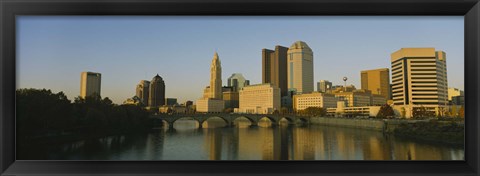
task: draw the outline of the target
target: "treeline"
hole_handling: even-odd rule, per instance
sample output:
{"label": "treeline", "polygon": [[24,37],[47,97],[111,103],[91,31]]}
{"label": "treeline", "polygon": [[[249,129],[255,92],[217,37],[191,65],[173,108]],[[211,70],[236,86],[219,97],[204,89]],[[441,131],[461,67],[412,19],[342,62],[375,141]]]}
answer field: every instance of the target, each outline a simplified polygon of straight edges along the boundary
{"label": "treeline", "polygon": [[464,145],[464,139],[465,131],[464,125],[461,125],[454,121],[446,121],[430,120],[429,122],[407,123],[399,125],[394,131],[394,134],[397,136],[405,137],[437,142],[452,144],[459,145]]}
{"label": "treeline", "polygon": [[49,90],[41,89],[20,89],[16,91],[16,109],[17,131],[17,140],[26,140],[45,137],[70,135],[93,136],[108,134],[116,134],[137,131],[149,130],[151,126],[147,111],[138,106],[130,105],[116,105],[107,97],[102,99],[98,94],[84,98],[76,97],[72,103],[63,92],[53,93]]}

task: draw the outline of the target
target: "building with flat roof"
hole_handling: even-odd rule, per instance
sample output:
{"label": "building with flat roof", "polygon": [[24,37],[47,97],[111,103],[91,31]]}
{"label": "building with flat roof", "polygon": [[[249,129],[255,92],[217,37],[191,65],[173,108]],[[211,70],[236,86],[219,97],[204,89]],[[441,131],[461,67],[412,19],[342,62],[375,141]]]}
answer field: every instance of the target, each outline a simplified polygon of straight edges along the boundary
{"label": "building with flat roof", "polygon": [[289,47],[287,54],[287,73],[288,89],[293,90],[298,94],[309,93],[313,92],[314,88],[314,80],[313,76],[314,71],[313,64],[313,51],[304,41],[298,41],[293,44]]}
{"label": "building with flat roof", "polygon": [[268,114],[275,112],[276,110],[280,111],[281,97],[280,89],[277,87],[269,83],[259,84],[247,86],[240,90],[239,95],[239,108],[235,108],[235,112],[240,113]]}
{"label": "building with flat roof", "polygon": [[452,97],[459,96],[464,96],[464,91],[457,88],[448,88],[448,101],[452,101]]}
{"label": "building with flat roof", "polygon": [[286,96],[288,91],[287,80],[287,54],[289,48],[277,45],[274,50],[262,49],[262,83],[270,83],[281,89],[281,96]]}
{"label": "building with flat roof", "polygon": [[313,93],[306,94],[294,95],[293,98],[293,107],[295,111],[303,110],[309,107],[331,108],[336,108],[337,103],[337,99],[334,94],[317,92],[311,92]]}
{"label": "building with flat roof", "polygon": [[327,80],[319,80],[321,81],[317,82],[317,92],[322,92],[324,93],[332,89],[332,82],[331,82]]}
{"label": "building with flat roof", "polygon": [[381,69],[365,70],[361,71],[361,89],[368,90],[369,90],[374,94],[382,95],[387,99],[391,99],[390,94],[390,80],[389,69],[387,68],[379,68]]}
{"label": "building with flat roof", "polygon": [[81,74],[80,93],[80,97],[85,98],[88,96],[92,96],[94,94],[101,95],[101,75],[100,73],[90,72],[82,72]]}
{"label": "building with flat roof", "polygon": [[392,98],[395,105],[403,105],[406,109],[410,110],[416,107],[424,106],[428,111],[434,111],[438,114],[441,113],[437,111],[444,111],[448,103],[448,86],[446,64],[446,53],[442,51],[435,51],[435,48],[401,48],[401,49],[391,54],[392,86]]}

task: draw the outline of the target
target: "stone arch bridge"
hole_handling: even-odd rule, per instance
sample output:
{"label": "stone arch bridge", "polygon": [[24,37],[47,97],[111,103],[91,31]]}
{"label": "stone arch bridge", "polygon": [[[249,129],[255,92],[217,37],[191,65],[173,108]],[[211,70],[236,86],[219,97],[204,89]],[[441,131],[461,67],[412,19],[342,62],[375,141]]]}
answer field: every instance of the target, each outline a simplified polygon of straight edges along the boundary
{"label": "stone arch bridge", "polygon": [[183,119],[193,119],[199,123],[199,128],[202,128],[202,123],[211,118],[215,118],[216,117],[224,120],[227,126],[234,126],[234,121],[239,118],[243,117],[247,119],[251,122],[251,126],[257,126],[259,121],[264,118],[270,119],[272,126],[278,125],[282,119],[286,119],[290,124],[296,124],[299,122],[307,124],[311,123],[310,122],[310,116],[285,115],[269,114],[236,114],[214,113],[207,113],[205,114],[200,113],[196,114],[159,114],[149,116],[157,122],[162,121],[166,121],[171,129],[176,120]]}

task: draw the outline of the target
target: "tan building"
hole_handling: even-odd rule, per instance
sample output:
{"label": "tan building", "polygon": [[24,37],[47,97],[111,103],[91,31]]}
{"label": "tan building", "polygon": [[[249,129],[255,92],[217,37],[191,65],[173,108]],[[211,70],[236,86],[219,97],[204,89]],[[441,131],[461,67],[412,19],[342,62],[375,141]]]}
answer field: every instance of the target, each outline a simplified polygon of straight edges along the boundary
{"label": "tan building", "polygon": [[208,98],[217,99],[222,99],[222,79],[221,72],[222,74],[221,63],[217,52],[215,52],[214,57],[212,60],[212,62],[210,70],[210,97]]}
{"label": "tan building", "polygon": [[96,94],[101,95],[101,75],[100,73],[88,72],[82,72],[81,75],[81,82],[80,93],[80,97],[84,98],[88,96],[90,96],[96,93]]}
{"label": "tan building", "polygon": [[232,108],[232,109],[240,107],[239,106],[239,92],[233,91],[226,91],[224,92],[223,93],[223,99],[225,103],[225,108]]}
{"label": "tan building", "polygon": [[390,94],[390,80],[389,69],[387,68],[380,68],[382,69],[367,70],[361,71],[361,89],[368,90],[369,90],[374,94],[382,95],[387,99],[391,99]]}
{"label": "tan building", "polygon": [[213,112],[218,113],[223,112],[224,108],[225,110],[225,105],[223,100],[211,99],[198,99],[196,103],[196,111],[199,112],[205,112],[203,113],[209,112],[209,113]]}
{"label": "tan building", "polygon": [[395,105],[403,105],[408,111],[414,107],[425,106],[429,111],[434,111],[438,114],[445,109],[448,102],[448,89],[446,63],[446,54],[442,51],[435,51],[435,48],[403,48],[391,54],[392,86],[392,97]]}
{"label": "tan building", "polygon": [[271,114],[276,110],[280,111],[281,97],[280,89],[278,87],[274,86],[269,83],[261,84],[247,86],[240,90],[239,95],[239,108],[235,109],[235,112],[240,113],[266,114]]}
{"label": "tan building", "polygon": [[448,88],[448,101],[452,101],[452,97],[459,96],[464,96],[464,91],[460,90],[456,88]]}
{"label": "tan building", "polygon": [[[339,100],[337,101],[343,101],[346,103],[346,107],[353,107],[366,106],[370,106],[371,104],[371,93],[370,93],[367,91],[355,91],[351,92],[342,92],[334,93],[335,97]],[[386,103],[386,99],[385,101],[384,105]]]}
{"label": "tan building", "polygon": [[[204,92],[203,97],[196,102],[196,111],[199,112],[223,112],[225,108],[225,103],[223,99],[223,91],[224,87],[222,87],[221,72],[221,63],[217,52],[215,52],[214,57],[213,57],[210,69],[210,86],[207,86],[204,90]],[[228,89],[231,90],[231,88]]]}
{"label": "tan building", "polygon": [[317,91],[320,92],[325,92],[323,93],[327,92],[332,89],[332,82],[325,80],[319,80],[321,81],[317,82]]}
{"label": "tan building", "polygon": [[295,111],[302,110],[303,110],[309,107],[331,108],[336,108],[337,103],[337,99],[334,94],[315,92],[311,92],[313,93],[306,94],[294,95],[293,98],[293,107]]}
{"label": "tan building", "polygon": [[262,49],[262,83],[270,83],[280,88],[282,97],[287,95],[288,88],[287,83],[287,54],[289,48],[277,45],[274,50]]}
{"label": "tan building", "polygon": [[313,51],[304,41],[298,41],[291,45],[292,46],[288,49],[287,56],[287,72],[288,90],[295,90],[299,94],[306,93],[310,93],[314,91],[313,64]]}
{"label": "tan building", "polygon": [[137,84],[136,89],[136,95],[139,99],[140,97],[140,102],[144,105],[148,105],[149,93],[149,91],[150,81],[145,80],[141,80],[139,84]]}

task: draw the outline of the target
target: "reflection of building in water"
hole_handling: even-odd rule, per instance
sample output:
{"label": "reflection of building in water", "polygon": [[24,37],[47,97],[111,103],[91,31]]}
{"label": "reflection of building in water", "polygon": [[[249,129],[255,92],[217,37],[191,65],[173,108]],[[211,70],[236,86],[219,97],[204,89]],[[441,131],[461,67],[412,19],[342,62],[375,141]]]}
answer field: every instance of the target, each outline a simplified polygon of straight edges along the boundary
{"label": "reflection of building in water", "polygon": [[239,160],[246,159],[251,159],[258,160],[256,159],[269,160],[278,160],[279,156],[278,150],[276,150],[277,146],[274,146],[276,140],[273,133],[272,128],[237,128],[238,140],[238,153],[241,153],[238,157]]}
{"label": "reflection of building in water", "polygon": [[315,142],[316,138],[315,137],[311,131],[309,131],[309,128],[295,128],[293,131],[294,154],[293,159],[296,160],[314,160],[315,158]]}
{"label": "reflection of building in water", "polygon": [[361,140],[365,142],[363,142],[363,147],[362,145],[363,153],[363,159],[366,160],[392,160],[390,152],[391,146],[388,139],[380,139],[382,138],[381,134],[379,135],[370,134],[360,135],[365,137]]}
{"label": "reflection of building in water", "polygon": [[210,160],[219,160],[221,159],[222,147],[222,135],[219,129],[209,129],[207,130],[206,131],[205,139],[206,143],[205,144],[207,145],[206,149],[208,149],[209,157]]}

